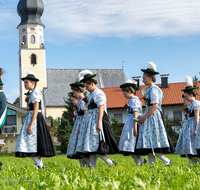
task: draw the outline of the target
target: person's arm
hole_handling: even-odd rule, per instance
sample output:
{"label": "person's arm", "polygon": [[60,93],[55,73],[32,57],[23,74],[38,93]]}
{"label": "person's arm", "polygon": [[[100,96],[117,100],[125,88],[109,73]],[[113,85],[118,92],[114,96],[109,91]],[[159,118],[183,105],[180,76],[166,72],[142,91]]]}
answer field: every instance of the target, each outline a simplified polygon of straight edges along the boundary
{"label": "person's arm", "polygon": [[195,109],[194,111],[195,117],[195,127],[194,136],[196,136],[197,130],[199,119],[199,109]]}
{"label": "person's arm", "polygon": [[144,121],[158,109],[158,103],[154,104],[153,104],[149,111],[144,115],[141,117],[139,119],[138,123],[140,124],[144,123]]}
{"label": "person's arm", "polygon": [[87,112],[87,110],[84,110],[84,116]]}
{"label": "person's arm", "polygon": [[96,129],[98,133],[99,132],[101,131],[101,125],[104,112],[104,105],[99,105],[98,110],[99,108],[98,114],[97,125]]}
{"label": "person's arm", "polygon": [[[137,122],[133,120],[133,128],[134,126],[133,134],[136,138],[138,134],[137,129]],[[138,114],[138,113],[139,112],[135,111],[132,113],[134,114],[134,118],[137,118]]]}
{"label": "person's arm", "polygon": [[38,114],[39,108],[39,102],[35,102],[34,104],[33,102],[34,108],[33,114],[31,120],[31,121],[28,128],[27,129],[27,134],[30,135],[32,131],[32,128]]}

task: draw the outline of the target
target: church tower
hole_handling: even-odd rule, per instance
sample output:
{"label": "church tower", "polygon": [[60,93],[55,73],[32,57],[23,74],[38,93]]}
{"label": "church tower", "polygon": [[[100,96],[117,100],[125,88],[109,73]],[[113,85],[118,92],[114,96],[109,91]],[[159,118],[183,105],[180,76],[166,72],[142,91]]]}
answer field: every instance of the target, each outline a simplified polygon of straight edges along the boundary
{"label": "church tower", "polygon": [[[19,34],[19,75],[20,79],[25,76],[26,76],[27,71],[33,71],[40,80],[38,83],[39,90],[43,92],[43,88],[47,87],[46,72],[46,59],[44,43],[44,37],[43,32],[44,26],[40,19],[43,13],[44,9],[44,5],[42,0],[20,0],[17,8],[18,14],[21,18],[21,22],[18,26]],[[25,89],[22,81],[20,80],[20,106],[26,107],[25,98],[24,93],[28,91]]]}

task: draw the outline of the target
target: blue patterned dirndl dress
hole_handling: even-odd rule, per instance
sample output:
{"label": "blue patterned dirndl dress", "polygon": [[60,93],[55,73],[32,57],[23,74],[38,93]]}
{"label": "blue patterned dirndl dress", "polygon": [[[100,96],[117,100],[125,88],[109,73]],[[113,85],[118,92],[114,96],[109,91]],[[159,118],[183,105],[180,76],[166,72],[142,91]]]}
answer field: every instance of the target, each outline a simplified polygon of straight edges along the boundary
{"label": "blue patterned dirndl dress", "polygon": [[153,114],[148,117],[142,125],[140,125],[139,136],[138,135],[137,147],[139,154],[143,155],[147,155],[152,152],[154,156],[156,152],[157,153],[171,153],[175,151],[173,144],[171,140],[168,136],[165,127],[164,120],[163,120],[161,104],[163,98],[163,94],[160,88],[155,85],[152,85],[148,90],[146,95],[145,98],[148,102],[148,106],[145,112],[144,111],[144,115],[149,111],[153,104],[158,103],[158,108]]}
{"label": "blue patterned dirndl dress", "polygon": [[[33,157],[37,156],[50,157],[55,156],[55,153],[51,137],[49,131],[49,130],[46,125],[44,118],[43,100],[41,92],[38,90],[33,90],[29,98],[28,102],[29,110],[26,117],[23,125],[18,136],[15,148],[15,156],[18,157]],[[35,121],[33,125],[31,134],[29,136],[27,133],[27,129],[29,126],[33,115],[34,109],[33,103],[36,103],[34,102],[39,102],[39,111]]]}
{"label": "blue patterned dirndl dress", "polygon": [[195,143],[198,144],[195,138],[199,136],[197,132],[196,136],[193,135],[196,127],[195,121],[194,110],[196,109],[200,109],[200,102],[196,100],[193,101],[193,102],[188,105],[189,117],[187,120],[184,124],[181,130],[176,147],[176,154],[180,154],[182,156],[188,156],[189,158],[193,157],[197,157],[197,153],[195,145]]}
{"label": "blue patterned dirndl dress", "polygon": [[[76,149],[76,153],[82,153],[97,154],[97,150],[99,146],[99,138],[102,139],[103,137],[105,141],[109,146],[110,150],[109,154],[114,154],[119,152],[119,149],[111,130],[109,126],[108,116],[107,111],[106,102],[106,98],[105,93],[101,90],[97,88],[93,92],[88,95],[86,107],[87,105],[87,112],[84,116],[82,122],[80,133],[78,136],[78,139]],[[99,107],[100,105],[104,105],[104,113],[101,124],[101,132],[99,133],[96,131]]]}
{"label": "blue patterned dirndl dress", "polygon": [[76,106],[77,104],[77,109],[75,111],[77,115],[76,118],[69,141],[67,149],[67,157],[72,159],[77,158],[76,153],[76,148],[78,137],[78,132],[82,123],[83,118],[84,114],[84,110],[88,110],[87,109],[85,105],[85,101],[84,103],[83,98],[82,98],[77,102]]}
{"label": "blue patterned dirndl dress", "polygon": [[[129,100],[127,105],[128,107],[127,111],[129,112],[128,117],[123,128],[119,143],[119,148],[120,152],[124,154],[125,155],[133,154],[137,154],[137,152],[135,149],[138,137],[135,137],[133,133],[134,129],[134,119],[133,121],[134,116],[133,111],[137,111],[138,112],[138,116],[142,115],[142,104],[138,97],[134,96],[131,96],[133,97]],[[137,128],[139,129],[139,127]],[[139,132],[139,130],[137,131]]]}

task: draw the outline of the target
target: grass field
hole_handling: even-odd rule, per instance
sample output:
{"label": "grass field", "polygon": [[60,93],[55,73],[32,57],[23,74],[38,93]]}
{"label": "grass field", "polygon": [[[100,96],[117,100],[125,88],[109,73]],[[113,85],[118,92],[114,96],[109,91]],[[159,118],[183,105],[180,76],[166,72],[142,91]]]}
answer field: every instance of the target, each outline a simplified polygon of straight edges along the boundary
{"label": "grass field", "polygon": [[26,189],[64,189],[68,190],[75,189],[96,189],[100,190],[111,189],[154,189],[200,189],[200,165],[189,166],[188,160],[177,155],[167,155],[175,164],[170,167],[165,167],[163,163],[160,160],[156,159],[156,166],[150,168],[148,163],[143,166],[136,166],[132,158],[130,157],[125,157],[121,155],[117,155],[109,156],[112,160],[116,161],[119,165],[108,167],[102,160],[98,158],[97,170],[86,168],[79,168],[79,162],[76,160],[70,160],[64,155],[59,155],[52,158],[43,158],[43,163],[48,167],[44,169],[38,169],[30,158],[16,158],[13,156],[1,156],[0,160],[3,164],[3,171],[0,171],[0,189],[17,189],[21,190]]}

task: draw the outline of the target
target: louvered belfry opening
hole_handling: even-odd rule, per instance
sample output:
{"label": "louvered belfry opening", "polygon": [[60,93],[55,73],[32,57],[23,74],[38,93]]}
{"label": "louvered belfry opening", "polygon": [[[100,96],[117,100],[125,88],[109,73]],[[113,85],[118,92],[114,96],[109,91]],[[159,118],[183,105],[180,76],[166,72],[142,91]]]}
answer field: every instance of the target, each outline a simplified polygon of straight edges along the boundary
{"label": "louvered belfry opening", "polygon": [[33,54],[31,56],[31,65],[35,66],[37,63],[36,56],[37,55]]}

